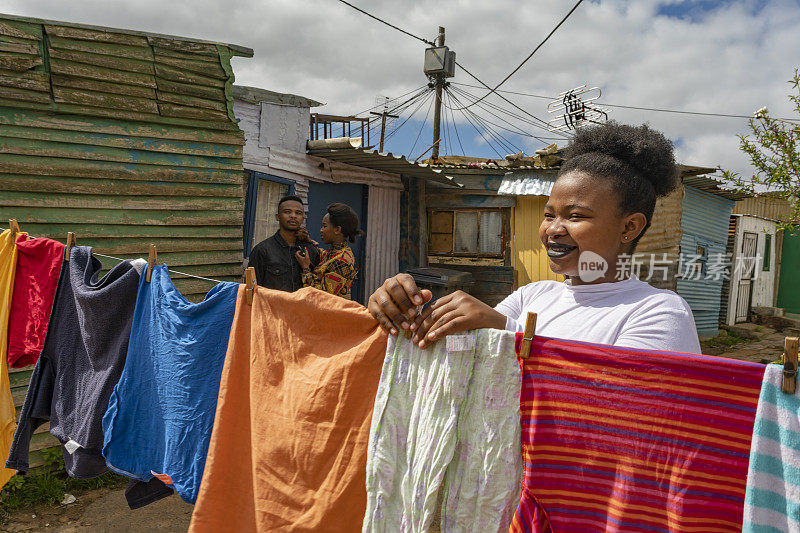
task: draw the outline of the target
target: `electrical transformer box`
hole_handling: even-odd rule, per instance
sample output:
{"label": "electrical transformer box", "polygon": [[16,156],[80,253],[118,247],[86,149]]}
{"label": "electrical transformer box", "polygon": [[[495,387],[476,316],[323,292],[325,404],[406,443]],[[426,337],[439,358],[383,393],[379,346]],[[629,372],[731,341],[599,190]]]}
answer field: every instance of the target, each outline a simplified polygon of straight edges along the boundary
{"label": "electrical transformer box", "polygon": [[426,75],[444,75],[444,77],[453,77],[455,74],[455,59],[456,55],[454,51],[450,51],[447,46],[427,48],[425,52],[424,71]]}

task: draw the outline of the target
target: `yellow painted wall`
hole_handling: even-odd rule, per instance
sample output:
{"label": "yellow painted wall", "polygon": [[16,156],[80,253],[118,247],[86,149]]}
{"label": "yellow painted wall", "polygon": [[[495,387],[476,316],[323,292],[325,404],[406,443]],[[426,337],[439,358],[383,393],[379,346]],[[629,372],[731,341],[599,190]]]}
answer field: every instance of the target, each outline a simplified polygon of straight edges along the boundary
{"label": "yellow painted wall", "polygon": [[517,278],[516,286],[518,287],[534,281],[549,280],[564,281],[564,276],[553,273],[548,266],[548,259],[538,234],[539,227],[543,218],[544,210],[548,197],[544,196],[518,196],[516,206],[513,210],[511,223],[512,245],[512,259]]}

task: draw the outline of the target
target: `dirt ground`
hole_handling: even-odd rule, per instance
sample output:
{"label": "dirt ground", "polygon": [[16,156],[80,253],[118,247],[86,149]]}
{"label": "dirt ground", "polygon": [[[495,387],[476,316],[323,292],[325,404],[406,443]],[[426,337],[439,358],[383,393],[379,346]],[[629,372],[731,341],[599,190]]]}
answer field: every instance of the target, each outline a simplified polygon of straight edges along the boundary
{"label": "dirt ground", "polygon": [[124,499],[124,489],[105,489],[87,492],[77,496],[78,500],[74,504],[40,507],[18,512],[0,523],[0,531],[12,533],[45,531],[63,533],[96,533],[183,532],[187,531],[193,507],[174,495],[132,512]]}
{"label": "dirt ground", "polygon": [[710,355],[718,355],[723,357],[761,363],[774,362],[780,358],[784,348],[785,335],[765,325],[758,325],[750,323],[741,323],[731,329],[738,335],[751,337],[748,342],[722,349],[708,349],[704,346],[703,353]]}

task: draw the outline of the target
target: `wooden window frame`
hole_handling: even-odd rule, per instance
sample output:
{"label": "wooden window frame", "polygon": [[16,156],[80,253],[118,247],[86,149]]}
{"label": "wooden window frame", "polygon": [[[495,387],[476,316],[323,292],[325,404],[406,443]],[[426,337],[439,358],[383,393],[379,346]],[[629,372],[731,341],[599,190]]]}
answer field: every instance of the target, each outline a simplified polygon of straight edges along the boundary
{"label": "wooden window frame", "polygon": [[766,272],[770,271],[771,267],[771,258],[772,238],[772,234],[766,233],[764,243],[764,253],[762,267],[762,271]]}
{"label": "wooden window frame", "polygon": [[[505,259],[507,243],[506,229],[509,221],[507,208],[498,207],[496,208],[432,208],[428,209],[428,225],[427,232],[428,242],[430,243],[432,239],[432,225],[434,216],[438,213],[452,213],[453,220],[450,232],[452,238],[451,252],[435,252],[428,249],[428,255],[434,257],[475,258],[498,259]],[[478,213],[478,222],[477,235],[479,240],[480,238],[480,230],[481,212],[501,213],[500,250],[498,254],[491,254],[476,252],[456,252],[452,251],[455,245],[455,233],[456,213],[462,213],[473,212]],[[480,244],[480,239],[477,244],[479,249]]]}

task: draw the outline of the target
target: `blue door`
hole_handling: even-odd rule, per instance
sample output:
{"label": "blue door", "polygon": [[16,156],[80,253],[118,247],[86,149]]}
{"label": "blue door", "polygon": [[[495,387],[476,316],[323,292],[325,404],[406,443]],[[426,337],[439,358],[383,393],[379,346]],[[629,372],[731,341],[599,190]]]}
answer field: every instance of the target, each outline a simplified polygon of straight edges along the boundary
{"label": "blue door", "polygon": [[[326,214],[328,205],[335,203],[343,203],[348,205],[355,211],[359,218],[360,228],[366,232],[366,221],[368,190],[368,186],[357,184],[327,183],[310,182],[308,196],[308,218],[306,223],[310,236],[315,240],[320,241],[320,230],[322,226],[322,219]],[[358,275],[351,288],[351,296],[354,301],[364,304],[364,289],[363,276],[365,261],[365,247],[364,237],[356,238],[356,243],[349,243],[354,253]]]}

